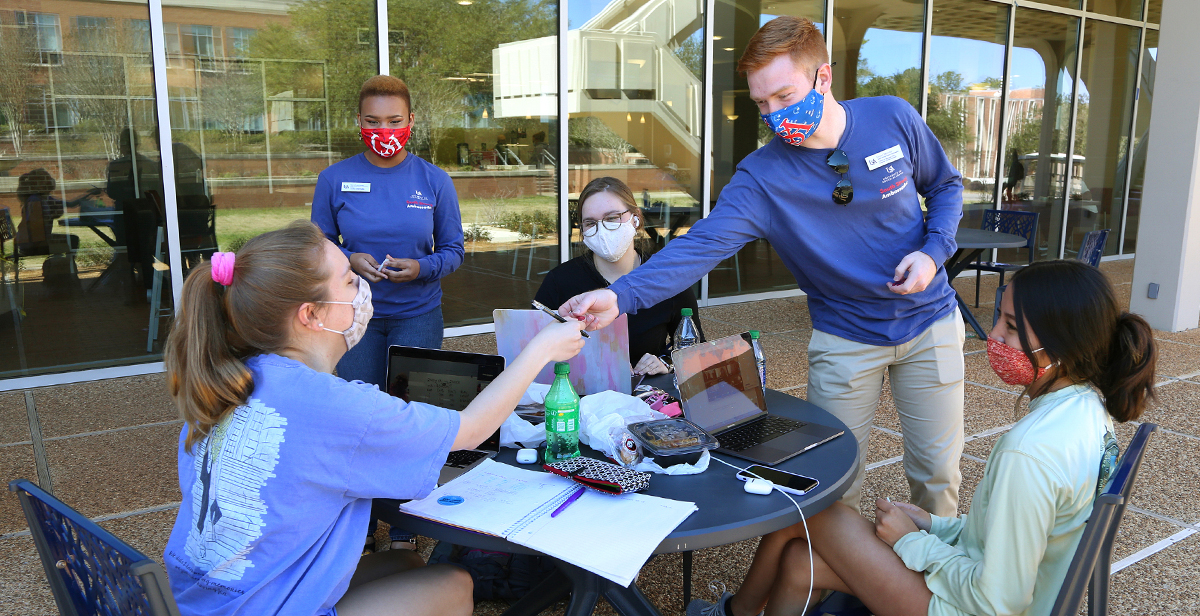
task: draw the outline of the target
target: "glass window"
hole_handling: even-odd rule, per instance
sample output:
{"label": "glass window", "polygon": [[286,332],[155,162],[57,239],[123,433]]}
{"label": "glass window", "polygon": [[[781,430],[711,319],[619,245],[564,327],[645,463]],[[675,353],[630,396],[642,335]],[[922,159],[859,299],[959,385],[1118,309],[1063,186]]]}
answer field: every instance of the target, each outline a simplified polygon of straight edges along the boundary
{"label": "glass window", "polygon": [[1147,22],[1157,24],[1161,22],[1162,4],[1162,0],[1148,0],[1147,7]]}
{"label": "glass window", "polygon": [[860,97],[890,95],[906,99],[916,108],[920,109],[924,3],[905,0],[872,0],[854,3],[834,2],[834,22],[830,26],[834,66],[833,91],[837,100],[847,100]]}
{"label": "glass window", "polygon": [[[170,271],[169,258],[155,240],[163,229],[152,74],[148,52],[137,47],[134,23],[149,17],[147,3],[74,2],[62,15],[18,11],[15,25],[9,14],[1,16],[0,51],[0,109],[4,130],[0,134],[4,171],[0,180],[0,228],[9,229],[3,233],[3,280],[8,292],[3,304],[9,324],[0,335],[0,378],[154,361],[152,325],[156,306],[149,303],[146,289],[164,278],[152,267],[138,271],[136,253]],[[65,45],[59,28],[60,18],[70,24]],[[138,277],[144,274],[151,284],[143,287]]]}
{"label": "glass window", "polygon": [[147,58],[151,52],[151,36],[149,20],[137,19],[131,19],[126,21],[130,32],[131,40],[131,48],[138,54],[144,54]]}
{"label": "glass window", "polygon": [[1141,28],[1088,19],[1085,26],[1081,78],[1075,133],[1075,157],[1078,177],[1071,180],[1079,186],[1073,186],[1069,197],[1065,256],[1075,256],[1087,231],[1108,229],[1110,234],[1105,246],[1105,255],[1118,253],[1129,139]]}
{"label": "glass window", "polygon": [[[824,32],[825,0],[793,0],[766,4],[741,0],[734,3],[717,2],[715,6],[713,42],[713,120],[712,124],[713,162],[711,196],[713,206],[743,158],[770,141],[773,135],[760,118],[757,107],[750,98],[746,77],[736,72],[736,65],[749,40],[763,24],[780,15],[792,15],[810,19]],[[758,239],[742,248],[735,256],[723,262],[709,274],[709,297],[717,297],[781,290],[796,289],[796,281],[766,239]]]}
{"label": "glass window", "polygon": [[1092,12],[1135,20],[1142,21],[1143,5],[1143,0],[1088,0],[1087,5],[1087,10]]}
{"label": "glass window", "polygon": [[1001,100],[1003,89],[1004,57],[1009,17],[1009,6],[978,0],[935,0],[933,6],[927,112],[927,123],[938,138],[951,161],[963,176],[964,187],[962,227],[980,228],[984,210],[995,207],[1000,132]]}
{"label": "glass window", "polygon": [[701,216],[701,134],[703,119],[704,16],[701,2],[676,0],[664,2],[585,0],[570,3],[569,79],[571,91],[569,129],[569,189],[572,200],[572,245],[577,256],[582,250],[574,199],[591,180],[610,175],[629,185],[645,214],[644,228],[650,238],[644,249],[653,253],[684,232]]}
{"label": "glass window", "polygon": [[404,79],[412,94],[412,110],[416,117],[409,150],[449,173],[459,200],[466,252],[462,267],[442,280],[444,322],[447,327],[490,322],[495,308],[528,308],[545,273],[560,262],[557,177],[560,170],[558,111],[557,4],[538,0],[477,1],[463,0],[442,5],[420,0],[389,0],[389,47],[391,74]]}
{"label": "glass window", "polygon": [[[1144,181],[1147,152],[1149,145],[1149,130],[1153,101],[1159,34],[1157,30],[1146,29],[1144,47],[1142,55],[1141,78],[1138,89],[1137,115],[1133,131],[1133,140],[1129,160],[1132,167],[1129,182],[1128,200],[1123,254],[1135,253]],[[1118,181],[1123,179],[1118,169]],[[1109,244],[1113,243],[1110,235]],[[1117,189],[1118,198],[1121,191]]]}
{"label": "glass window", "polygon": [[[1007,144],[1002,162],[1004,183],[1010,187],[1005,190],[1004,209],[1038,212],[1039,216],[1035,252],[1037,258],[1057,258],[1060,244],[1065,198],[1080,194],[1081,151],[1075,151],[1076,162],[1069,171],[1066,161],[1079,25],[1079,18],[1019,7],[1016,12],[1010,74],[1010,91],[1006,113]],[[1025,249],[999,250],[999,261],[1020,262],[1026,258]],[[1069,176],[1071,188],[1066,188]]]}
{"label": "glass window", "polygon": [[[362,152],[355,121],[359,87],[378,70],[374,4],[368,0],[348,0],[335,5],[309,0],[288,3],[283,14],[272,8],[230,12],[225,4],[166,1],[163,10],[169,70],[167,84],[171,122],[180,239],[185,269],[217,250],[234,251],[250,238],[296,220],[309,220],[317,175],[331,164]],[[221,31],[234,30],[238,53],[225,57]],[[361,27],[369,34],[360,43],[357,34]],[[160,301],[171,302],[169,289]],[[153,349],[160,351],[161,336]]]}
{"label": "glass window", "polygon": [[250,44],[253,37],[257,32],[254,28],[231,27],[226,27],[225,32],[228,44],[227,55],[232,57],[241,58],[248,57],[250,52]]}

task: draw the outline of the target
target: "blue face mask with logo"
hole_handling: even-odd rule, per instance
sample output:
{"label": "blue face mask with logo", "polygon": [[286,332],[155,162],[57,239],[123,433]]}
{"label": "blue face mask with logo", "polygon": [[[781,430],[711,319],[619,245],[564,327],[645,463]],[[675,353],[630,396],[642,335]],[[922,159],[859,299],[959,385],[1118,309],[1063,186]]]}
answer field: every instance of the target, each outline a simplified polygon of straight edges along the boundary
{"label": "blue face mask with logo", "polygon": [[[805,98],[789,106],[769,114],[762,114],[761,118],[771,130],[786,142],[794,146],[800,146],[818,127],[823,114],[823,95],[814,87]],[[814,75],[814,85],[816,80]]]}

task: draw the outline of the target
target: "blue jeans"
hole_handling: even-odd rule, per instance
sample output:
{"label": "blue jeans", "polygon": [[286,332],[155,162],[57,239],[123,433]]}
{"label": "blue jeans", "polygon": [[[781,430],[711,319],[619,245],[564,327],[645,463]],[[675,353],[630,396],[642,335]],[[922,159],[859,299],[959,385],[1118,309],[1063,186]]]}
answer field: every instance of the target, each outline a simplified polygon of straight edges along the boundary
{"label": "blue jeans", "polygon": [[383,390],[389,346],[394,345],[439,349],[442,345],[444,328],[442,311],[440,307],[415,317],[396,319],[372,318],[362,339],[340,359],[337,365],[337,375],[348,381],[358,380],[375,385]]}

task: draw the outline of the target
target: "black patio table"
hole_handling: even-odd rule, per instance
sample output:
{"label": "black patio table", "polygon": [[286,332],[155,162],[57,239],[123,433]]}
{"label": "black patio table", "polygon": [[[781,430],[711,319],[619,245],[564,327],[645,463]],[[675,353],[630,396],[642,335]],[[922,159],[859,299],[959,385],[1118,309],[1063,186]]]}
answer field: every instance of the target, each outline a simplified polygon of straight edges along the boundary
{"label": "black patio table", "polygon": [[[698,509],[655,549],[654,554],[682,552],[688,561],[692,550],[729,544],[779,530],[801,521],[795,505],[779,492],[764,496],[746,493],[733,468],[712,460],[707,470],[702,474],[678,476],[654,475],[645,494],[696,503]],[[819,487],[804,496],[793,496],[807,518],[818,513],[840,498],[851,482],[857,453],[857,441],[841,421],[807,401],[769,389],[766,398],[770,412],[795,419],[845,429],[845,434],[777,465],[777,469],[817,478]],[[637,586],[636,581],[626,588],[578,567],[556,560],[556,571],[505,612],[505,616],[535,615],[570,593],[567,616],[584,616],[592,613],[601,596],[622,616],[659,616],[659,612]],[[416,534],[486,550],[526,554],[537,553],[501,538],[435,522],[399,512],[400,500],[376,499],[375,516]],[[534,465],[517,465],[514,449],[502,449],[496,461],[528,468],[539,468]],[[675,390],[669,377],[653,377],[645,382],[669,391]],[[744,469],[750,462],[716,453],[719,458]],[[690,578],[684,577],[684,595],[690,594]],[[591,449],[581,446],[587,456],[602,457]]]}
{"label": "black patio table", "polygon": [[[952,283],[968,264],[977,260],[985,249],[1018,248],[1027,245],[1027,240],[1022,236],[982,229],[959,228],[956,233],[957,251],[944,264],[948,277],[948,281]],[[986,340],[986,334],[965,302],[955,289],[955,294],[962,316],[973,329],[979,340]]]}

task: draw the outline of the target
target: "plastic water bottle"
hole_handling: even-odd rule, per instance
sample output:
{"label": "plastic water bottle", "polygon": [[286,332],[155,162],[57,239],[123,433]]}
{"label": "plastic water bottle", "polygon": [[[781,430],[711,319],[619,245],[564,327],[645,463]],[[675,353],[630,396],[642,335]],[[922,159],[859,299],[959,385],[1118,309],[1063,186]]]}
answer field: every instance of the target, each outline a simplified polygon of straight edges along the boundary
{"label": "plastic water bottle", "polygon": [[681,311],[682,318],[675,332],[673,339],[673,350],[676,351],[699,344],[699,335],[692,318],[692,309],[684,307]]}
{"label": "plastic water bottle", "polygon": [[764,398],[765,400],[766,392],[765,356],[763,352],[760,339],[761,335],[760,331],[756,330],[751,330],[750,332],[752,350],[754,355],[760,377]]}
{"label": "plastic water bottle", "polygon": [[579,456],[579,397],[574,390],[569,379],[570,367],[567,362],[559,362],[555,364],[555,379],[545,398],[545,422],[546,434],[545,463],[554,463]]}

